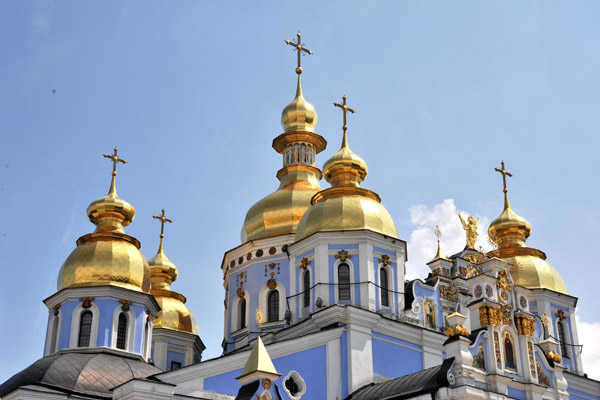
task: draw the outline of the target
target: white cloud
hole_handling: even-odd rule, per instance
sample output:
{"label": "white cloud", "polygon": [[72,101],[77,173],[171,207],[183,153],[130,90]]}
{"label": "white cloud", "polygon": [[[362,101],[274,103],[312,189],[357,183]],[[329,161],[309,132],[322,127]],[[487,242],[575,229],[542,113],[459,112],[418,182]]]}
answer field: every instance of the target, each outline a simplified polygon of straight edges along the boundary
{"label": "white cloud", "polygon": [[[409,208],[412,223],[415,227],[410,236],[408,244],[408,258],[406,279],[425,278],[431,270],[426,264],[436,255],[437,246],[434,230],[437,224],[442,232],[440,240],[442,252],[447,256],[452,255],[462,250],[466,243],[466,236],[459,219],[457,215],[459,211],[454,203],[454,199],[446,199],[441,203],[430,207],[426,205],[414,205]],[[479,225],[478,230],[479,238],[477,245],[486,248],[487,244],[487,228],[489,224],[489,218],[475,215],[474,217],[479,219]],[[465,219],[472,214],[460,209],[461,214]]]}
{"label": "white cloud", "polygon": [[576,319],[579,342],[583,345],[582,354],[583,371],[587,373],[589,378],[600,380],[600,341],[597,340],[600,338],[600,322],[594,322],[590,323],[582,321],[576,314]]}

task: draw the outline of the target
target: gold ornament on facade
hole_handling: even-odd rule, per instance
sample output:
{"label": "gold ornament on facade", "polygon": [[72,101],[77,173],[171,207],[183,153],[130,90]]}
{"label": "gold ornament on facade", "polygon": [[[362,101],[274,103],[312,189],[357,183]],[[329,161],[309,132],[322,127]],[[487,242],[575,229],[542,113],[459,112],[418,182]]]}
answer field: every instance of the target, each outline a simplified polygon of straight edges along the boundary
{"label": "gold ornament on facade", "polygon": [[487,325],[496,326],[501,326],[503,317],[503,313],[501,308],[495,308],[488,305],[484,305],[479,308],[479,312],[480,322],[481,326],[489,326]]}
{"label": "gold ornament on facade", "polygon": [[547,327],[549,326],[551,322],[551,318],[548,316],[546,312],[544,312],[540,317],[542,325],[545,327]]}
{"label": "gold ornament on facade", "polygon": [[475,219],[471,216],[468,217],[466,222],[462,217],[459,211],[458,216],[465,231],[466,235],[466,244],[465,249],[476,250],[476,244],[478,235],[477,231],[479,220],[479,218]]}
{"label": "gold ornament on facade", "polygon": [[561,363],[562,359],[562,357],[557,353],[551,350],[546,353],[546,355],[547,359],[551,360],[557,363]]}
{"label": "gold ornament on facade", "polygon": [[305,269],[311,264],[311,260],[305,257],[301,259],[301,261],[300,268]]}
{"label": "gold ornament on facade", "polygon": [[452,337],[458,335],[467,337],[470,333],[468,329],[462,325],[455,325],[450,327],[446,329],[446,334],[448,337]]}
{"label": "gold ornament on facade", "polygon": [[131,305],[133,305],[133,302],[128,300],[122,299],[118,300],[120,301],[118,302],[122,304],[122,306],[121,307],[123,311],[127,311],[129,310]]}
{"label": "gold ornament on facade", "polygon": [[86,309],[91,307],[91,302],[95,300],[95,297],[82,297],[78,300],[82,302],[82,307]]}
{"label": "gold ornament on facade", "polygon": [[237,289],[237,293],[236,293],[239,298],[244,298],[245,294],[245,291],[241,287]]}
{"label": "gold ornament on facade", "polygon": [[498,288],[502,288],[509,291],[512,291],[512,286],[509,281],[508,274],[507,270],[504,269],[499,272],[497,277],[498,279],[496,285]]}
{"label": "gold ornament on facade", "polygon": [[275,289],[277,286],[277,282],[274,278],[270,278],[267,282],[267,287],[270,289]]}
{"label": "gold ornament on facade", "polygon": [[560,309],[556,312],[555,316],[561,321],[566,319],[567,317],[563,310],[560,310]]}
{"label": "gold ornament on facade", "polygon": [[518,314],[515,318],[515,324],[519,335],[533,336],[536,329],[536,325],[535,318],[529,318]]}
{"label": "gold ornament on facade", "polygon": [[386,254],[384,254],[380,257],[382,258],[378,258],[378,262],[382,264],[383,266],[387,266],[392,264],[388,255]]}
{"label": "gold ornament on facade", "polygon": [[258,306],[255,313],[255,320],[257,324],[258,330],[260,331],[263,319],[263,315],[260,306]]}
{"label": "gold ornament on facade", "polygon": [[345,250],[343,249],[337,252],[339,253],[334,256],[337,260],[338,259],[343,262],[344,261],[349,258],[352,258],[352,255],[348,254],[349,253]]}

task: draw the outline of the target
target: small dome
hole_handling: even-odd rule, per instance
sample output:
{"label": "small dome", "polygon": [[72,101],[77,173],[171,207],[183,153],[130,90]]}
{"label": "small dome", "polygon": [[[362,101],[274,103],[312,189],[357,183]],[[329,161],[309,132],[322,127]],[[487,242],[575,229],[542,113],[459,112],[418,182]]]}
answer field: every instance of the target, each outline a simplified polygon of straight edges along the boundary
{"label": "small dome", "polygon": [[278,177],[281,181],[278,190],[254,204],[247,212],[241,234],[242,243],[256,239],[295,233],[299,222],[304,214],[311,204],[311,198],[322,189],[320,184],[321,172],[315,167],[303,165],[293,165],[279,171]]}
{"label": "small dome", "polygon": [[60,270],[57,283],[58,290],[71,287],[106,286],[117,286],[137,291],[150,292],[150,271],[147,261],[139,250],[140,244],[138,240],[124,233],[123,227],[129,225],[133,220],[135,213],[133,206],[118,197],[115,188],[115,175],[113,175],[109,191],[107,195],[91,203],[87,210],[90,221],[96,225],[96,230],[92,233],[80,237],[77,241],[77,246],[63,264]]}
{"label": "small dome", "polygon": [[488,230],[491,237],[496,237],[496,241],[504,246],[512,245],[517,246],[524,246],[527,239],[531,233],[531,224],[524,218],[515,213],[510,206],[510,205],[506,196],[504,210],[490,225]]}
{"label": "small dome", "polygon": [[346,133],[344,130],[342,145],[339,151],[326,161],[323,167],[323,173],[326,180],[333,186],[359,186],[362,181],[366,178],[368,171],[366,162],[359,156],[352,152],[348,145]]}
{"label": "small dome", "polygon": [[285,107],[282,112],[281,121],[282,126],[285,132],[313,132],[314,134],[318,118],[317,114],[313,105],[304,99],[301,86],[300,75],[298,76],[296,95],[292,102]]}
{"label": "small dome", "polygon": [[185,304],[184,304],[186,300],[184,296],[171,290],[169,293],[162,293],[162,295],[156,292],[153,293],[161,309],[154,318],[153,323],[153,328],[164,328],[198,335],[198,329],[196,321],[193,315]]}
{"label": "small dome", "polygon": [[151,273],[151,293],[155,298],[161,309],[156,315],[153,321],[153,327],[158,328],[165,328],[187,333],[198,334],[197,324],[193,315],[185,304],[186,298],[182,295],[171,290],[170,286],[177,278],[178,274],[176,266],[168,259],[164,252],[163,243],[164,234],[161,232],[159,248],[157,254],[148,262]]}
{"label": "small dome", "polygon": [[336,231],[369,230],[393,237],[397,237],[397,231],[393,220],[388,211],[380,204],[381,200],[377,194],[359,186],[369,172],[364,160],[350,150],[347,141],[346,129],[344,128],[342,144],[340,150],[326,162],[323,168],[326,179],[333,187],[318,192],[311,200],[312,205],[304,214],[297,228],[295,239],[297,241],[317,232]]}
{"label": "small dome", "polygon": [[490,225],[488,230],[490,238],[495,238],[498,248],[488,253],[488,256],[496,257],[513,265],[511,269],[511,274],[516,284],[531,289],[543,288],[566,294],[567,290],[562,278],[556,269],[546,261],[546,254],[542,251],[526,246],[526,241],[531,233],[531,225],[527,220],[513,211],[508,200],[507,192],[505,188],[504,193],[504,211]]}
{"label": "small dome", "polygon": [[116,355],[105,352],[88,352],[84,353],[68,352],[42,358],[38,360],[25,369],[14,375],[0,386],[0,397],[8,394],[21,387],[32,385],[37,385],[67,393],[69,397],[73,396],[77,398],[91,396],[105,398],[112,398],[112,389],[133,379],[145,378],[162,372],[161,370],[143,361],[138,357],[130,357],[123,355]]}
{"label": "small dome", "polygon": [[[297,241],[316,232],[334,231],[371,230],[394,238],[398,237],[394,221],[384,206],[380,204],[378,195],[366,189],[361,189],[366,192],[361,195],[350,194],[332,198],[328,198],[324,201],[319,201],[307,210],[297,228],[295,239]],[[368,196],[367,192],[373,194]]]}

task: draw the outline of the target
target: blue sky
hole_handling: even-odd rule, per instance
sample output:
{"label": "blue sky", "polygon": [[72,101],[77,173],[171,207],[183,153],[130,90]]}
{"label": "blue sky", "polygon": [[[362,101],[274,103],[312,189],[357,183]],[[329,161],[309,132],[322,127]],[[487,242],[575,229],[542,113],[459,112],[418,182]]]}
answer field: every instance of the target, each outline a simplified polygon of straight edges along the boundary
{"label": "blue sky", "polygon": [[[224,293],[220,268],[223,252],[238,245],[242,222],[249,207],[277,187],[276,173],[282,158],[270,148],[272,139],[281,133],[280,112],[294,98],[296,57],[283,39],[293,39],[298,29],[314,55],[303,58],[303,93],[319,112],[318,132],[328,141],[328,148],[317,157],[319,166],[340,147],[341,115],[331,104],[345,94],[357,113],[349,117],[349,139],[352,149],[366,160],[371,170],[363,186],[378,192],[396,222],[401,239],[409,240],[409,275],[424,271],[421,260],[434,240],[422,236],[438,222],[446,231],[441,243],[450,255],[462,247],[457,209],[491,222],[502,210],[501,176],[492,170],[503,160],[514,177],[509,179],[510,205],[534,226],[528,245],[543,250],[565,280],[569,293],[579,297],[580,338],[600,333],[595,260],[600,213],[597,168],[600,126],[600,24],[600,3],[591,1],[476,1],[352,2],[85,1],[4,1],[0,6],[0,263],[0,382],[42,356],[47,314],[41,300],[54,293],[59,267],[75,246],[75,239],[94,230],[84,213],[88,204],[108,191],[111,164],[100,156],[117,145],[128,164],[119,169],[117,193],[136,207],[136,220],[126,231],[140,240],[146,259],[156,254],[160,226],[150,217],[164,207],[175,223],[166,228],[165,251],[180,270],[173,289],[184,294],[197,319],[207,358],[220,355]],[[600,359],[600,347],[584,341],[584,360]],[[590,376],[600,377],[600,362],[587,367]]]}

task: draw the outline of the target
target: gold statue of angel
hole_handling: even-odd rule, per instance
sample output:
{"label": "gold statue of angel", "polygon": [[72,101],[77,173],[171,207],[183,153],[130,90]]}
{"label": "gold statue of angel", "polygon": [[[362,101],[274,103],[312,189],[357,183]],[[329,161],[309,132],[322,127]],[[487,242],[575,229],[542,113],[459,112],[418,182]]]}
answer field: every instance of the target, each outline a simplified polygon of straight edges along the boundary
{"label": "gold statue of angel", "polygon": [[466,232],[466,240],[467,240],[466,244],[465,249],[469,249],[476,250],[475,246],[477,241],[478,234],[477,231],[479,220],[479,218],[475,219],[471,216],[468,217],[467,221],[465,221],[459,211],[458,215],[463,227]]}

